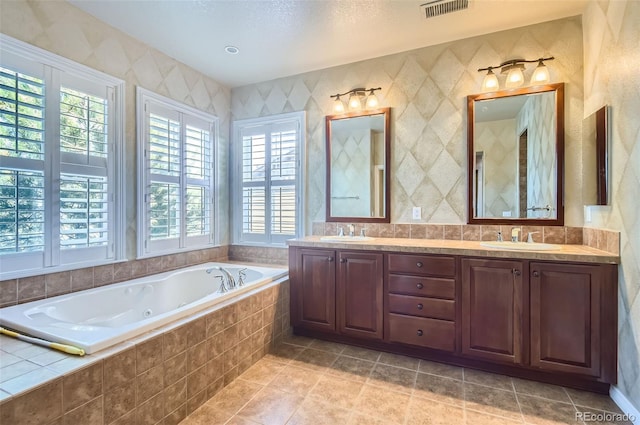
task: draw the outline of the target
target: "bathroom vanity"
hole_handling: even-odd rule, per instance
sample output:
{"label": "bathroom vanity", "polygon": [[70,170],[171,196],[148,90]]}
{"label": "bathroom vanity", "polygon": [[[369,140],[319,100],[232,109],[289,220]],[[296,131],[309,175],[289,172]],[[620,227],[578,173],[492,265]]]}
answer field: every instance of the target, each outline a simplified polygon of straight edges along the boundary
{"label": "bathroom vanity", "polygon": [[479,242],[378,238],[366,242],[328,243],[313,236],[289,242],[291,294],[291,321],[296,334],[336,341],[458,365],[600,392],[607,392],[610,384],[616,383],[617,333],[617,256],[579,245],[561,245],[557,251],[513,251],[485,248]]}

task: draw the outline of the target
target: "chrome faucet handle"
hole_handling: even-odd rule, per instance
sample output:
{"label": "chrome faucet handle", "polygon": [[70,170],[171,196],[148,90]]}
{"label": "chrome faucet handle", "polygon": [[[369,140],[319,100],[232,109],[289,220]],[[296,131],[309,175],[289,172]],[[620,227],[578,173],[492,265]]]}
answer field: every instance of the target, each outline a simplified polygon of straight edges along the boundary
{"label": "chrome faucet handle", "polygon": [[339,227],[338,236],[343,237],[344,235],[344,231],[343,227]]}
{"label": "chrome faucet handle", "polygon": [[215,277],[220,279],[220,286],[218,290],[219,293],[224,293],[228,292],[229,289],[226,287],[225,283],[224,276],[220,275],[219,276],[215,276]]}
{"label": "chrome faucet handle", "polygon": [[536,232],[529,232],[527,238],[527,243],[535,243],[532,236],[533,234],[537,234],[541,232],[538,231],[534,231]]}
{"label": "chrome faucet handle", "polygon": [[364,226],[362,229],[361,227],[360,236],[362,237],[366,237],[365,230]]}
{"label": "chrome faucet handle", "polygon": [[503,236],[501,231],[498,231],[497,234],[497,241],[499,242],[503,242]]}
{"label": "chrome faucet handle", "polygon": [[246,272],[247,268],[242,268],[244,269],[239,270],[238,275],[238,286],[240,287],[244,286],[244,281],[246,277]]}

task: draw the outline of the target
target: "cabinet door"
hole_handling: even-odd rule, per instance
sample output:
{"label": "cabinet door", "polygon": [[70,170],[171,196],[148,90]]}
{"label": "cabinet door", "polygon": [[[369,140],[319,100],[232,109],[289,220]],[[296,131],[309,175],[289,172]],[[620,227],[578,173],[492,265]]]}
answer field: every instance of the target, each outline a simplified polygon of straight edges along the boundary
{"label": "cabinet door", "polygon": [[523,264],[517,261],[489,260],[479,259],[462,259],[463,278],[462,283],[462,354],[488,360],[517,364],[522,362],[523,340],[522,331],[524,297],[522,272]]}
{"label": "cabinet door", "polygon": [[382,339],[383,335],[383,255],[378,253],[369,253],[341,251],[337,254],[339,259],[337,285],[338,326],[340,333],[361,338]]}
{"label": "cabinet door", "polygon": [[296,265],[297,269],[292,284],[292,300],[295,300],[294,326],[300,326],[310,329],[326,331],[336,331],[335,298],[335,250],[299,249],[296,256]]}
{"label": "cabinet door", "polygon": [[600,372],[600,310],[602,277],[599,266],[532,263],[530,277],[531,297],[530,301],[531,317],[531,365],[542,369],[599,376]]}

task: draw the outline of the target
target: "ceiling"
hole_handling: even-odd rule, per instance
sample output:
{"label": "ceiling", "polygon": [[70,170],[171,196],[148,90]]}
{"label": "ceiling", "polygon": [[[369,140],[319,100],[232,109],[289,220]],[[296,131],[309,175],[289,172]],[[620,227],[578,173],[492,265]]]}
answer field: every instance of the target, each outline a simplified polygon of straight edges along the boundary
{"label": "ceiling", "polygon": [[[469,9],[427,19],[421,5],[429,0],[120,0],[69,0],[72,4],[130,35],[230,87],[235,87],[368,59],[488,33],[581,14],[588,0],[469,0]],[[228,44],[240,49],[237,55],[227,54],[224,49]]]}

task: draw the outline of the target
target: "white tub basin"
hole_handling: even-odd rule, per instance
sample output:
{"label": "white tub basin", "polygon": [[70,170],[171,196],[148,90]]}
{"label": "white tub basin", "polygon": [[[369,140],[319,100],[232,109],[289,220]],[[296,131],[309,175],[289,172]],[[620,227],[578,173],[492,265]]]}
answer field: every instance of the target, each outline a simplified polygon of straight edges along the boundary
{"label": "white tub basin", "polygon": [[338,242],[357,242],[370,241],[374,239],[373,237],[365,236],[324,236],[320,238],[321,241]]}
{"label": "white tub basin", "polygon": [[497,241],[484,241],[479,243],[481,246],[491,248],[508,250],[531,251],[547,251],[560,250],[562,246],[548,243],[528,242],[517,242],[505,241],[501,242]]}

